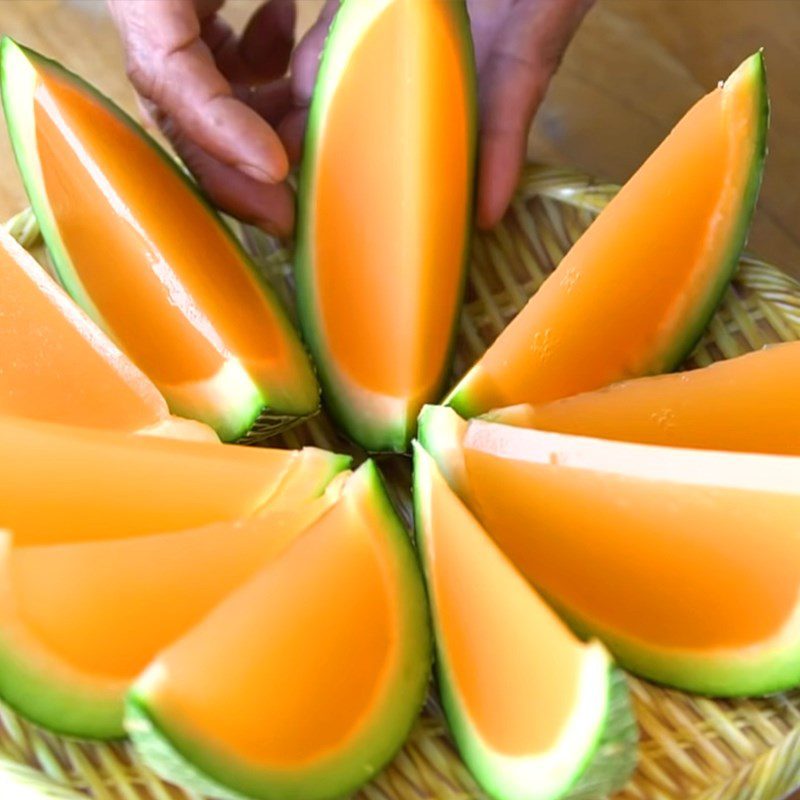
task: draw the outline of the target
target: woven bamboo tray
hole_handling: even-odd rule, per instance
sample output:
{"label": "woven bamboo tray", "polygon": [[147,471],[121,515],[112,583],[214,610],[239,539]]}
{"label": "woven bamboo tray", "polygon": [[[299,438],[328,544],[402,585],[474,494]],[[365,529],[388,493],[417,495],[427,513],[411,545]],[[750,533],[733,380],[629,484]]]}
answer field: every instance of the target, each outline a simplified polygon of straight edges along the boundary
{"label": "woven bamboo tray", "polygon": [[[639,765],[634,778],[614,800],[777,800],[800,783],[800,690],[766,699],[717,701],[666,690],[631,677],[630,683],[641,734]],[[574,172],[531,166],[525,173],[516,199],[503,224],[491,233],[476,236],[455,369],[461,375],[512,318],[617,189]],[[166,784],[142,765],[126,743],[96,744],[63,740],[26,723],[0,706],[0,800],[85,800],[87,795],[98,800],[200,800]],[[687,366],[697,366],[759,348],[768,343],[800,338],[800,283],[771,266],[749,256],[742,258],[736,280]],[[482,797],[451,746],[435,698],[431,698],[408,743],[389,768],[358,795],[365,800],[469,800]],[[291,261],[274,241],[248,228],[244,238],[261,265],[287,299],[292,298]],[[336,450],[354,452],[321,415],[281,436],[287,446],[310,443]],[[399,507],[410,523],[408,458],[393,456],[380,459]],[[34,245],[37,231],[29,216],[22,215],[8,224],[26,245]]]}

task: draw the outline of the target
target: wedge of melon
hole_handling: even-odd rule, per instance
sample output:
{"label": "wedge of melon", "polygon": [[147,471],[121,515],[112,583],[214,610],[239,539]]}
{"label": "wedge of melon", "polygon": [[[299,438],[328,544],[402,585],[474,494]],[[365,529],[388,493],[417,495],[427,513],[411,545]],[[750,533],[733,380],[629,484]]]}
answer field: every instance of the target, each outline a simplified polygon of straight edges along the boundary
{"label": "wedge of melon", "polygon": [[326,405],[350,437],[370,450],[405,450],[414,431],[416,417],[423,403],[438,398],[447,376],[465,273],[471,216],[472,181],[476,123],[474,66],[468,19],[463,0],[348,0],[338,11],[327,40],[312,103],[300,183],[297,258],[298,300],[304,332],[317,362]]}
{"label": "wedge of melon", "polygon": [[535,406],[521,405],[489,412],[485,418],[500,423],[609,439],[671,446],[800,455],[800,341],[774,345],[703,368],[669,375],[646,377],[618,383],[606,388]]}
{"label": "wedge of melon", "polygon": [[0,340],[4,343],[0,353],[0,414],[23,417],[80,426],[212,441],[218,439],[213,430],[198,422],[170,416],[166,403],[153,384],[63,292],[25,249],[0,228]]}
{"label": "wedge of melon", "polygon": [[141,756],[160,773],[184,786],[215,797],[312,800],[345,796],[375,775],[402,745],[421,707],[427,689],[431,652],[424,590],[410,543],[389,501],[375,466],[367,461],[348,482],[340,500],[302,536],[155,660],[131,690],[126,725]]}
{"label": "wedge of melon", "polygon": [[690,691],[724,696],[765,694],[800,685],[800,551],[797,528],[800,511],[800,459],[783,456],[720,452],[624,443],[532,430],[473,420],[462,441],[462,453],[474,511],[501,549],[581,633],[591,633],[604,641],[621,664],[642,676]]}
{"label": "wedge of melon", "polygon": [[[143,437],[0,417],[0,527],[13,531],[16,543],[27,545],[56,543],[71,540],[113,539],[148,533],[170,531],[249,516],[281,494],[282,485],[291,481],[294,499],[307,499],[321,493],[333,477],[349,465],[349,458],[313,448],[293,451]],[[298,470],[302,470],[303,480],[293,480]]]}
{"label": "wedge of melon", "polygon": [[311,365],[280,304],[225,225],[168,155],[118,107],[61,66],[5,38],[0,49],[0,74],[3,102],[14,150],[30,200],[59,277],[66,290],[157,385],[174,413],[207,422],[227,441],[241,437],[255,425],[314,413],[319,399]]}
{"label": "wedge of melon", "polygon": [[733,272],[745,240],[760,184],[765,154],[768,105],[763,59],[759,52],[744,62],[725,82],[694,106],[586,231],[539,290],[450,394],[447,402],[467,418],[498,407],[520,403],[542,403],[604,386],[627,378],[673,370],[690,351],[714,311]]}
{"label": "wedge of melon", "polygon": [[162,649],[170,644],[281,550],[333,504],[343,485],[338,480],[320,497],[306,499],[290,510],[281,502],[247,520],[214,523],[197,529],[131,538],[12,548],[10,534],[0,548],[0,698],[29,719],[61,734],[86,738],[122,737],[124,696],[133,680]]}
{"label": "wedge of melon", "polygon": [[568,797],[605,797],[625,784],[635,765],[637,734],[625,680],[599,642],[582,643],[564,625],[510,563],[447,484],[431,457],[417,444],[414,450],[414,502],[418,551],[424,567],[435,635],[440,693],[453,736],[468,767],[489,796],[503,800],[549,800]]}

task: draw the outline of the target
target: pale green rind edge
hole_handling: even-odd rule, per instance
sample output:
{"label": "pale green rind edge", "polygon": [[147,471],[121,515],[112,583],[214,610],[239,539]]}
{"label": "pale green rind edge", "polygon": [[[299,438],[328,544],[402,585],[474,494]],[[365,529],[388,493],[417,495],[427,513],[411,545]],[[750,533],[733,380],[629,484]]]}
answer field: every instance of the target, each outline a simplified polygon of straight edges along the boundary
{"label": "pale green rind edge", "polygon": [[[298,314],[301,328],[316,363],[325,405],[331,415],[352,440],[371,452],[406,452],[415,429],[415,416],[419,409],[408,408],[398,419],[367,418],[362,407],[344,389],[324,345],[324,338],[314,297],[313,274],[309,226],[312,213],[310,209],[317,148],[325,105],[332,90],[326,69],[331,50],[343,40],[349,48],[347,24],[350,10],[356,6],[351,2],[343,2],[332,23],[323,50],[316,86],[311,104],[299,181],[297,209],[298,213],[295,260]],[[473,119],[477,119],[477,81],[469,18],[464,0],[451,3],[464,52],[465,79],[468,83],[467,93]],[[449,344],[436,391],[430,399],[437,399],[446,386],[455,349],[460,312],[456,310]],[[456,308],[460,309],[468,273],[471,224],[466,226],[462,276]],[[470,130],[470,182],[474,182],[477,127],[476,122]],[[474,203],[471,196],[467,219],[473,219]]]}
{"label": "pale green rind edge", "polygon": [[232,418],[202,418],[185,405],[173,412],[199,419],[215,428],[222,439],[228,441],[240,438],[254,425],[273,420],[275,426],[285,426],[285,419],[309,416],[317,411],[319,404],[319,391],[310,360],[275,293],[263,278],[239,242],[196,186],[163,148],[117,105],[77,75],[55,62],[5,36],[0,43],[0,90],[12,147],[26,191],[61,284],[73,298],[103,328],[102,317],[83,290],[62,243],[42,185],[30,162],[35,157],[32,146],[26,144],[17,116],[22,113],[13,86],[15,80],[13,62],[21,58],[30,63],[38,63],[55,72],[88,94],[152,147],[167,166],[173,169],[187,187],[199,200],[208,212],[210,220],[220,226],[241,257],[242,262],[255,278],[271,308],[292,352],[294,386],[273,391],[269,387],[257,386],[257,399],[250,399],[243,406],[238,399],[234,402]]}
{"label": "pale green rind edge", "polygon": [[[534,793],[537,782],[536,774],[530,776],[531,796],[541,800],[600,800],[626,784],[637,764],[638,731],[625,675],[612,664],[607,671],[607,696],[597,699],[605,704],[605,712],[593,745],[583,753],[576,756],[573,771],[558,790],[548,795]],[[515,800],[514,789],[504,786],[503,778],[492,765],[492,758],[482,757],[485,746],[471,730],[452,687],[444,655],[438,643],[435,619],[433,623],[438,683],[445,715],[460,751],[474,777],[485,791],[496,800]],[[426,581],[429,606],[433,610],[434,604],[430,591],[425,543],[425,513],[420,500],[425,493],[420,484],[427,472],[427,467],[420,467],[419,447],[436,461],[436,457],[420,442],[414,442],[414,506],[416,549]],[[440,407],[444,411],[453,413],[451,409]]]}
{"label": "pale green rind edge", "polygon": [[782,647],[770,641],[741,651],[722,651],[712,655],[703,655],[686,651],[661,652],[587,622],[554,599],[548,598],[553,607],[579,636],[595,636],[604,642],[620,665],[632,673],[656,683],[698,695],[726,698],[762,696],[788,691],[800,685],[800,630],[796,622],[789,629],[794,641]]}
{"label": "pale green rind edge", "polygon": [[[580,758],[576,759],[575,769],[570,779],[565,782],[561,790],[548,796],[536,796],[538,800],[602,800],[625,786],[635,770],[638,760],[639,735],[626,678],[623,672],[616,666],[611,666],[608,672],[607,710],[593,747]],[[473,766],[474,775],[486,792],[496,800],[517,800],[514,795],[504,791],[502,784],[492,773],[488,764],[483,766],[478,776],[477,764]],[[448,719],[455,721],[460,715],[453,710],[458,707],[441,667],[437,672],[443,705]],[[460,739],[470,735],[460,732],[455,738]],[[531,785],[535,786],[535,776],[531,776]]]}
{"label": "pale green rind edge", "polygon": [[[746,59],[738,69],[748,75],[754,86],[755,115],[756,127],[753,137],[753,148],[748,171],[748,177],[737,214],[738,224],[733,227],[731,237],[721,250],[717,267],[709,272],[717,278],[710,281],[703,296],[698,298],[694,315],[688,319],[684,318],[681,328],[675,332],[673,345],[660,354],[654,354],[654,361],[648,374],[668,372],[677,368],[690,354],[703,334],[721,301],[728,286],[735,273],[741,253],[746,244],[750,225],[758,199],[767,151],[767,134],[769,123],[769,102],[763,53],[759,51]],[[480,363],[480,358],[444,399],[444,403],[454,409],[463,417],[469,418],[489,410],[474,403],[471,393],[472,378]],[[522,401],[511,399],[507,405]]]}
{"label": "pale green rind edge", "polygon": [[[138,753],[147,765],[160,775],[191,790],[228,800],[332,800],[349,795],[370,780],[392,760],[407,738],[423,706],[429,683],[432,658],[432,638],[423,581],[411,542],[389,498],[379,472],[373,461],[366,461],[350,480],[360,479],[368,482],[372,496],[386,522],[387,538],[391,539],[399,573],[405,580],[403,609],[405,617],[404,625],[411,635],[409,649],[397,678],[407,684],[403,693],[389,689],[380,719],[361,734],[354,750],[370,749],[367,756],[358,757],[359,767],[343,767],[341,762],[321,768],[318,774],[306,767],[299,778],[265,774],[242,767],[232,766],[220,755],[174,732],[167,734],[146,694],[135,682],[129,693],[126,704],[125,727]],[[393,724],[385,724],[395,718],[400,718]],[[244,790],[235,787],[246,783]],[[199,764],[211,764],[205,768]]]}
{"label": "pale green rind edge", "polygon": [[134,690],[129,693],[125,706],[125,727],[137,755],[146,766],[162,777],[189,791],[223,800],[250,800],[249,795],[240,794],[207,776],[180,753],[160,730],[151,716],[145,699],[139,697]]}
{"label": "pale green rind edge", "polygon": [[[542,591],[550,604],[578,635],[584,638],[594,636],[604,642],[618,663],[627,670],[648,680],[691,693],[717,697],[735,697],[769,695],[800,686],[800,625],[789,626],[789,639],[793,635],[795,641],[784,645],[769,641],[739,652],[727,651],[706,655],[684,651],[661,652],[591,624]],[[433,457],[452,489],[470,507],[469,483],[462,463],[453,463],[463,451],[458,431],[464,432],[466,423],[451,406],[427,406],[420,417],[420,440],[427,452]],[[460,420],[465,426],[455,424]]]}
{"label": "pale green rind edge", "polygon": [[[121,702],[126,687],[118,681],[107,681],[99,685],[52,654],[26,627],[19,618],[9,570],[9,558],[13,547],[12,534],[0,531],[0,700],[22,716],[43,727],[65,736],[98,739],[115,739],[123,736]],[[53,681],[53,674],[58,674],[64,680]]]}
{"label": "pale green rind edge", "polygon": [[[32,656],[25,657],[4,632],[4,625],[0,618],[0,699],[22,717],[54,733],[76,739],[103,740],[124,738],[123,713],[127,686],[120,683],[117,691],[90,689],[92,676],[73,673],[76,678],[86,677],[84,685],[53,679],[53,672],[49,672]],[[351,466],[352,457],[330,452],[327,469],[309,494],[309,498],[321,497],[336,477]],[[55,671],[63,666],[54,656],[52,662]],[[11,603],[5,603],[5,613],[11,613]],[[0,539],[0,560],[3,556],[3,543]],[[35,640],[31,645],[38,649],[41,645]],[[46,659],[50,655],[43,650],[42,654]],[[0,580],[4,579],[0,565]],[[280,495],[280,487],[274,493]]]}
{"label": "pale green rind edge", "polygon": [[467,422],[452,408],[447,406],[425,405],[418,418],[418,440],[424,450],[433,457],[448,484],[467,506],[470,506],[469,486],[464,461],[461,455],[461,438],[466,430]]}
{"label": "pale green rind edge", "polygon": [[639,735],[626,678],[620,669],[611,666],[608,677],[609,685],[607,716],[596,749],[575,782],[563,796],[563,800],[600,800],[621,789],[628,781],[637,765],[637,749]]}
{"label": "pale green rind edge", "polygon": [[58,735],[72,738],[94,740],[115,740],[125,737],[121,712],[124,689],[117,693],[104,694],[59,684],[32,663],[17,656],[12,646],[0,636],[0,698],[4,704],[29,721]]}
{"label": "pale green rind edge", "polygon": [[742,194],[740,206],[737,213],[738,223],[734,228],[726,249],[722,251],[716,273],[718,279],[709,286],[705,300],[698,307],[695,317],[686,324],[683,337],[678,337],[674,348],[666,352],[654,371],[661,373],[675,370],[694,349],[723,298],[725,292],[738,266],[738,261],[747,241],[750,226],[759,196],[767,150],[767,135],[769,124],[769,102],[763,53],[758,51],[743,62],[731,77],[741,71],[749,77],[755,88],[754,94],[756,127],[753,139],[753,147],[745,190]]}

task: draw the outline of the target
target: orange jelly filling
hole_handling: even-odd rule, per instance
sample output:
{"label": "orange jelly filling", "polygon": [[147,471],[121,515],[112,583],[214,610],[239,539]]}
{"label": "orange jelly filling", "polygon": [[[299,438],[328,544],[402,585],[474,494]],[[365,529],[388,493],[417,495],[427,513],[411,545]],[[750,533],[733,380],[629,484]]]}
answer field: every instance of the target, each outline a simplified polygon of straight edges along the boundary
{"label": "orange jelly filling", "polygon": [[35,261],[8,234],[0,233],[0,341],[4,342],[0,360],[0,413],[74,425],[130,431],[152,425],[167,417],[167,406],[155,388],[73,303]]}
{"label": "orange jelly filling", "polygon": [[[376,393],[415,399],[436,384],[449,346],[461,278],[469,201],[469,127],[472,123],[459,44],[452,30],[452,13],[443,2],[399,0],[380,13],[349,60],[323,121],[324,132],[317,157],[316,205],[312,212],[318,302],[328,347],[338,368],[358,385]],[[419,39],[423,30],[426,39],[412,50],[407,42]]]}
{"label": "orange jelly filling", "polygon": [[796,607],[800,577],[797,524],[800,513],[800,494],[703,484],[702,480],[660,480],[591,469],[567,467],[548,462],[544,451],[533,461],[499,456],[468,444],[464,452],[467,468],[481,518],[496,542],[538,588],[570,611],[605,629],[663,647],[712,649],[740,647],[760,642],[777,634]]}
{"label": "orange jelly filling", "polygon": [[[148,142],[97,101],[58,77],[41,71],[34,101],[38,148],[47,196],[80,288],[94,306],[100,321],[131,357],[157,383],[178,384],[212,377],[231,356],[243,359],[252,370],[268,370],[285,357],[279,323],[238,250],[221,227],[211,221],[207,208]],[[70,284],[75,276],[62,276]]]}

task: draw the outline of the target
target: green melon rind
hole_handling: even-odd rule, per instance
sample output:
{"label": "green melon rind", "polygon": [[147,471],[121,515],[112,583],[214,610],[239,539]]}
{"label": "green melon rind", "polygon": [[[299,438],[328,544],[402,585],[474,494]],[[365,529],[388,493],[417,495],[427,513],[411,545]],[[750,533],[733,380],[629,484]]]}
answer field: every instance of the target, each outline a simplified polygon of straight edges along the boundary
{"label": "green melon rind", "polygon": [[551,792],[543,788],[543,776],[531,772],[523,795],[516,780],[505,777],[478,733],[471,724],[455,692],[446,655],[439,645],[436,633],[435,602],[430,589],[429,566],[425,542],[427,513],[423,503],[427,493],[423,482],[430,480],[429,473],[431,466],[423,461],[422,453],[432,454],[420,443],[414,443],[414,511],[417,552],[426,580],[429,604],[432,611],[438,683],[444,711],[454,738],[473,775],[485,791],[496,800],[600,800],[625,785],[633,772],[637,759],[638,732],[626,680],[622,672],[611,663],[605,671],[605,697],[592,698],[604,706],[601,721],[590,738],[592,743],[580,753],[576,751],[571,770],[557,783],[549,776]]}
{"label": "green melon rind", "polygon": [[107,332],[102,316],[83,288],[62,241],[44,190],[35,141],[34,124],[31,113],[36,65],[59,75],[93,98],[151,146],[167,166],[178,174],[186,186],[200,201],[208,212],[210,223],[220,225],[240,255],[242,262],[256,279],[272,309],[292,354],[292,374],[285,386],[261,387],[252,378],[245,392],[240,385],[228,397],[229,386],[214,387],[206,409],[195,409],[185,403],[176,408],[167,396],[173,413],[198,419],[211,425],[225,441],[240,439],[255,425],[264,425],[271,420],[275,426],[316,413],[319,403],[319,391],[310,361],[279,300],[237,240],[198,188],[162,147],[116,104],[82,79],[56,62],[23,46],[6,36],[0,42],[0,84],[3,106],[13,150],[30,202],[49,252],[59,281],[75,301]]}
{"label": "green melon rind", "polygon": [[120,708],[127,686],[105,687],[104,689],[79,683],[79,675],[71,685],[53,682],[49,668],[50,661],[45,653],[34,645],[24,659],[17,654],[18,647],[8,641],[4,635],[0,635],[0,698],[4,704],[29,721],[58,735],[73,738],[97,740],[115,740],[125,736]]}
{"label": "green melon rind", "polygon": [[[37,674],[33,674],[28,664],[20,664],[8,656],[9,646],[0,638],[0,668],[3,672],[0,688],[3,698],[3,704],[31,723],[62,737],[96,741],[111,741],[123,739],[126,734],[120,719],[118,695],[111,691],[105,701],[101,700],[96,689],[87,690],[83,701],[79,692],[72,686],[69,691],[61,691],[50,683],[44,670]],[[29,691],[20,705],[15,702],[14,692],[6,689],[19,680],[26,680]]]}
{"label": "green melon rind", "polygon": [[[767,134],[769,123],[769,102],[763,53],[759,51],[746,59],[728,79],[726,84],[733,80],[747,80],[752,84],[756,126],[753,134],[751,155],[745,187],[738,210],[732,215],[738,220],[725,247],[720,250],[717,267],[710,271],[715,277],[706,288],[704,294],[696,299],[694,313],[682,319],[682,327],[674,332],[673,344],[660,353],[654,353],[648,374],[668,372],[677,368],[690,354],[703,334],[721,301],[738,265],[739,258],[744,247],[759,194],[767,150]],[[469,418],[489,410],[479,406],[472,397],[471,380],[479,366],[479,360],[442,402],[452,407],[463,417]],[[520,402],[519,398],[511,398],[507,404]]]}
{"label": "green melon rind", "polygon": [[[349,481],[362,482],[385,522],[385,542],[390,543],[399,574],[404,580],[403,625],[409,636],[408,649],[398,676],[405,685],[388,690],[380,717],[359,734],[359,740],[347,759],[315,768],[307,767],[301,776],[281,775],[232,764],[222,755],[192,739],[191,734],[161,718],[148,697],[146,671],[130,690],[127,699],[125,725],[138,754],[159,775],[190,790],[226,800],[329,800],[348,795],[370,780],[392,760],[409,735],[427,695],[432,657],[432,638],[422,576],[409,538],[392,505],[378,470],[372,461],[366,461]],[[347,486],[344,495],[354,487]]]}
{"label": "green melon rind", "polygon": [[[385,405],[394,407],[387,415],[368,410],[356,387],[348,387],[346,379],[337,373],[335,362],[327,350],[315,298],[311,233],[312,199],[318,143],[321,137],[326,107],[336,88],[329,69],[334,48],[353,48],[357,42],[353,37],[360,32],[359,17],[369,13],[376,0],[349,0],[340,7],[331,25],[322,55],[317,81],[311,104],[298,189],[298,216],[295,261],[298,313],[301,328],[315,361],[326,408],[347,435],[370,452],[390,451],[405,452],[415,431],[415,418],[419,410],[413,403],[387,397]],[[464,74],[472,118],[477,120],[477,82],[469,17],[464,0],[449,3],[463,49]],[[460,315],[456,312],[447,352],[433,399],[438,398],[445,389],[456,344],[458,322]],[[468,223],[465,233],[464,263],[457,305],[459,309],[466,284],[470,242],[472,231]],[[474,157],[477,141],[477,130],[474,124],[470,131],[470,182],[474,182]],[[475,205],[470,197],[467,219],[472,220]]]}
{"label": "green melon rind", "polygon": [[[26,719],[57,734],[74,738],[97,740],[119,739],[127,735],[123,726],[124,697],[129,688],[126,681],[98,680],[72,667],[50,651],[15,618],[11,579],[5,574],[6,554],[12,544],[10,536],[0,531],[0,700]],[[349,468],[352,460],[349,456],[327,453],[327,470],[321,473],[317,485],[309,487],[308,499],[321,497],[337,476]],[[293,473],[302,467],[302,463],[296,460],[294,469],[289,469],[264,504],[268,510],[272,500],[279,500],[282,488],[290,482]]]}
{"label": "green melon rind", "polygon": [[623,788],[631,776],[637,764],[637,749],[639,735],[628,686],[624,673],[618,668],[612,665],[608,677],[609,688],[606,720],[594,752],[573,784],[563,796],[563,800],[602,800]]}
{"label": "green melon rind", "polygon": [[[0,532],[0,700],[18,713],[34,723],[61,735],[100,739],[111,739],[124,737],[120,708],[126,687],[117,681],[108,680],[99,685],[57,658],[20,624],[15,613],[15,602],[8,570],[8,557],[13,546],[10,534]],[[55,672],[69,677],[64,681],[52,680]]]}
{"label": "green melon rind", "polygon": [[752,83],[756,126],[754,133],[746,185],[738,211],[734,216],[739,220],[727,245],[720,254],[718,267],[715,271],[717,278],[708,289],[706,297],[698,304],[695,315],[686,320],[682,335],[677,335],[674,347],[666,352],[657,368],[658,373],[675,370],[690,354],[703,334],[721,301],[738,265],[739,258],[746,244],[751,221],[755,210],[760,190],[767,151],[767,136],[769,124],[769,101],[763,52],[759,50],[743,62],[725,83],[735,80],[746,80]]}
{"label": "green melon rind", "polygon": [[433,457],[446,482],[469,508],[471,501],[465,463],[463,458],[462,443],[468,424],[455,410],[447,406],[425,405],[418,418],[418,440],[423,449]]}
{"label": "green melon rind", "polygon": [[[547,796],[532,794],[525,800],[603,800],[621,789],[627,784],[637,765],[639,734],[626,678],[623,671],[613,665],[608,672],[607,680],[606,713],[593,747],[587,751],[582,759],[576,759],[575,769],[557,793]],[[521,800],[517,796],[509,793],[501,783],[497,782],[490,766],[485,764],[479,777],[482,787],[494,800]],[[460,717],[455,711],[458,705],[454,698],[448,680],[442,679],[443,673],[440,668],[440,689],[446,714],[452,725]],[[536,784],[532,776],[531,789],[535,789]],[[457,738],[465,738],[468,734],[461,733]]]}
{"label": "green melon rind", "polygon": [[783,631],[771,641],[737,651],[725,650],[706,656],[691,651],[658,649],[588,622],[579,615],[552,598],[548,597],[549,603],[579,636],[595,636],[604,642],[619,664],[629,671],[650,681],[691,693],[713,697],[747,697],[771,695],[793,689],[800,685],[800,614],[796,614]]}
{"label": "green melon rind", "polygon": [[[604,642],[618,663],[629,671],[654,682],[702,695],[725,697],[766,695],[788,690],[800,685],[800,608],[783,630],[769,641],[737,650],[722,650],[707,654],[684,650],[655,648],[592,623],[546,594],[542,592],[550,604],[578,635],[584,638],[594,636]],[[428,453],[434,458],[448,483],[469,508],[471,502],[467,475],[464,467],[462,440],[468,424],[450,406],[426,406],[420,418],[420,440]]]}

